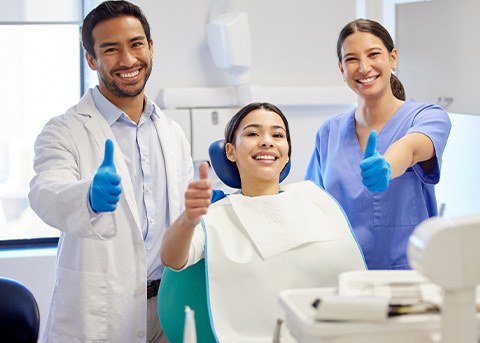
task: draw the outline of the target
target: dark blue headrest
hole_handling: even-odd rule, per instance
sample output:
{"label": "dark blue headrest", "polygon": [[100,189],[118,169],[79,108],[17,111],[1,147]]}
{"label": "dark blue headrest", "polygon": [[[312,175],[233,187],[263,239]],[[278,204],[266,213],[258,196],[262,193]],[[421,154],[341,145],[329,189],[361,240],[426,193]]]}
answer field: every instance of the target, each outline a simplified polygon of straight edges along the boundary
{"label": "dark blue headrest", "polygon": [[30,290],[24,285],[18,281],[4,277],[0,277],[0,336],[3,342],[21,342],[30,343],[38,341],[40,318],[38,304]]}
{"label": "dark blue headrest", "polygon": [[[209,149],[210,162],[215,172],[222,182],[228,186],[232,188],[241,189],[241,181],[239,173],[237,167],[227,158],[225,150],[225,141],[223,139],[212,142]],[[284,168],[280,174],[279,182],[282,182],[287,176],[290,170],[291,164],[289,159],[289,161]]]}

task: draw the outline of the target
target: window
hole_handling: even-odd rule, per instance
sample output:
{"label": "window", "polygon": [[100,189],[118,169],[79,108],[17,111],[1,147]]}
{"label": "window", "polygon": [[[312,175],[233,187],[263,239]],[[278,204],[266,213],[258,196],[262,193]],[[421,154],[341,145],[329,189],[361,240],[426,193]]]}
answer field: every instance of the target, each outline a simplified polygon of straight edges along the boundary
{"label": "window", "polygon": [[[79,20],[72,20],[43,22],[36,18],[29,17],[40,13],[27,6],[38,6],[35,2],[21,1],[8,1],[0,0],[0,5],[5,1],[4,15],[0,15],[0,62],[3,67],[2,72],[0,113],[0,245],[6,245],[19,240],[58,237],[59,231],[43,223],[30,208],[28,200],[29,182],[33,174],[33,149],[35,138],[49,119],[62,114],[79,100],[81,92],[81,49],[79,41]],[[68,12],[79,12],[77,16],[81,17],[80,1],[69,1]],[[46,1],[42,6],[43,13],[55,4]],[[58,16],[61,11],[57,5],[50,16]],[[47,15],[42,15],[44,21]]]}

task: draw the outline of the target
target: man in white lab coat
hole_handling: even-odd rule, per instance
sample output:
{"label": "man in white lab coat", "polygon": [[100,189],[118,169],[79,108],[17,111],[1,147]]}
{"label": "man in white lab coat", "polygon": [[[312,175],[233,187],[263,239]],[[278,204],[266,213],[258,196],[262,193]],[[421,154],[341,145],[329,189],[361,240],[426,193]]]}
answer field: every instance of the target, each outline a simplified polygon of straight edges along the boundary
{"label": "man in white lab coat", "polygon": [[85,18],[82,28],[82,40],[90,68],[98,72],[99,86],[87,91],[78,104],[62,115],[49,121],[36,140],[34,167],[36,174],[31,182],[29,197],[32,209],[47,223],[61,230],[58,249],[56,282],[44,335],[44,342],[167,342],[158,320],[157,291],[163,268],[160,261],[160,246],[164,231],[184,208],[184,193],[193,176],[193,170],[189,145],[180,127],[163,113],[143,92],[152,68],[153,48],[148,22],[139,8],[125,1],[109,1],[101,4]]}

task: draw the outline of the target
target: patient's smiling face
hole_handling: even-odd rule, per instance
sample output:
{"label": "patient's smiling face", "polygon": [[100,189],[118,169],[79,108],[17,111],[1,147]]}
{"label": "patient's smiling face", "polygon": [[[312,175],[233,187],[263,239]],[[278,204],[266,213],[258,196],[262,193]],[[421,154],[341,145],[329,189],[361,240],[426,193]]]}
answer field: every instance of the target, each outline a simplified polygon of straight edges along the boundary
{"label": "patient's smiling face", "polygon": [[253,110],[244,117],[239,124],[235,132],[235,138],[233,143],[227,143],[226,148],[227,156],[230,161],[235,162],[239,171],[242,182],[242,192],[246,195],[257,195],[257,190],[264,194],[276,194],[279,190],[279,178],[281,172],[289,160],[289,143],[287,140],[287,129],[280,115],[272,111],[261,108]]}

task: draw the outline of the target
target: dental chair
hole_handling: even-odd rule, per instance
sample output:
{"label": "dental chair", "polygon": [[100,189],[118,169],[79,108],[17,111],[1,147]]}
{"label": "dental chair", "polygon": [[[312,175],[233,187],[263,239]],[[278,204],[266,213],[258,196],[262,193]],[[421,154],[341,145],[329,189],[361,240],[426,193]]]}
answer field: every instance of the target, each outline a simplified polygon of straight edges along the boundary
{"label": "dental chair", "polygon": [[[160,285],[158,297],[158,303],[159,317],[164,331],[171,343],[179,343],[183,342],[183,335],[185,315],[185,306],[189,306],[194,311],[195,315],[197,342],[202,343],[217,342],[211,325],[207,299],[207,295],[205,269],[205,260],[203,259],[183,271],[177,272],[165,267]],[[232,188],[241,189],[241,182],[239,173],[234,163],[228,160],[226,156],[224,139],[213,142],[209,148],[209,154],[211,165],[219,178],[223,183]],[[290,170],[291,164],[290,160],[283,170],[280,175],[280,182],[284,181]],[[215,201],[221,199],[214,194]]]}
{"label": "dental chair", "polygon": [[27,343],[36,343],[38,338],[40,319],[39,311],[37,303],[32,293],[21,283],[12,279],[0,277],[0,341],[4,342]]}

